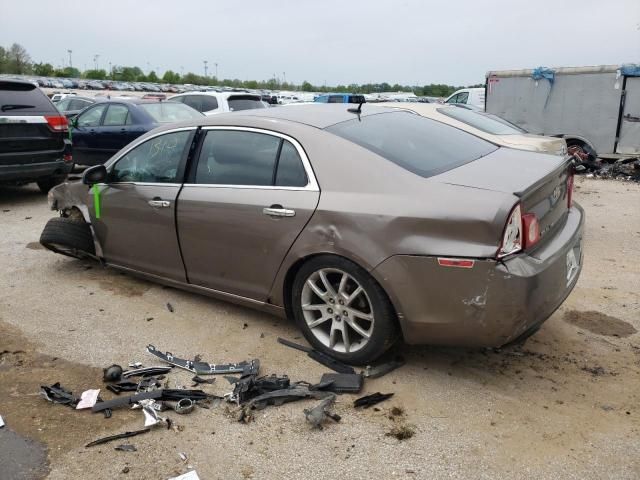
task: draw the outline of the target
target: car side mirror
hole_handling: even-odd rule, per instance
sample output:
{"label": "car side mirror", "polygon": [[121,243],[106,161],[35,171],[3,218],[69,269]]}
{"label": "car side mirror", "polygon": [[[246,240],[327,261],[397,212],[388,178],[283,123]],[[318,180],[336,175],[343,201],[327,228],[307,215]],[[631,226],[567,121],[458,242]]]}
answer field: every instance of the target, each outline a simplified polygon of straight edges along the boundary
{"label": "car side mirror", "polygon": [[108,175],[105,165],[96,165],[86,169],[83,174],[82,179],[82,183],[88,185],[93,185],[98,183],[102,183],[106,181]]}

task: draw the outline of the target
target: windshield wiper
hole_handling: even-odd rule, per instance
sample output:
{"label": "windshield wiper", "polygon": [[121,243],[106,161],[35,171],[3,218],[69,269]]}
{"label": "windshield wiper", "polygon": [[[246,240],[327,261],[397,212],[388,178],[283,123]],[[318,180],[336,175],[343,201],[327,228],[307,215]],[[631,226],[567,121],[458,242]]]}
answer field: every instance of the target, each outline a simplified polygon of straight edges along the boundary
{"label": "windshield wiper", "polygon": [[13,104],[6,104],[8,105],[3,105],[0,109],[0,110],[4,112],[4,111],[20,109],[35,108],[35,106],[33,105]]}

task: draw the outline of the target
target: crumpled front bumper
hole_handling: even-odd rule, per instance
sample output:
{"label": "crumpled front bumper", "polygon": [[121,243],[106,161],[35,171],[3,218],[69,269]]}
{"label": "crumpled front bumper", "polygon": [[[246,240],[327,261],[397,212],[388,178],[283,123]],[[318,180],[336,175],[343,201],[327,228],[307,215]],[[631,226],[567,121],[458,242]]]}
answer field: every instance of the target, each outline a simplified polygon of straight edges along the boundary
{"label": "crumpled front bumper", "polygon": [[[435,257],[399,255],[388,258],[372,272],[388,293],[398,313],[405,342],[412,344],[424,344],[485,347],[501,346],[534,329],[551,316],[571,292],[582,270],[582,239],[584,227],[584,211],[575,202],[561,230],[531,254],[519,254],[500,262],[493,260],[476,260],[472,269],[440,267]],[[567,257],[572,249],[579,266],[568,279]]]}

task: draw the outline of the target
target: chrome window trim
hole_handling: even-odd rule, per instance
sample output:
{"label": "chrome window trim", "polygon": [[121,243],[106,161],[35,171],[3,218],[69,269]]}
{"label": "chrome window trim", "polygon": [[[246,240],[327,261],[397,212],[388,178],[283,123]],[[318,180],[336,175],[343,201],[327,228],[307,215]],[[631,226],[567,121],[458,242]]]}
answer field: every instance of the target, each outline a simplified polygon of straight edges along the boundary
{"label": "chrome window trim", "polygon": [[282,133],[265,129],[252,127],[232,126],[205,126],[201,129],[205,131],[214,130],[219,130],[242,131],[265,134],[273,136],[287,140],[295,147],[300,157],[308,179],[307,186],[299,187],[252,185],[210,184],[185,183],[184,186],[200,188],[221,188],[244,189],[271,190],[308,191],[319,192],[320,189],[318,184],[310,162],[301,144],[294,138]]}

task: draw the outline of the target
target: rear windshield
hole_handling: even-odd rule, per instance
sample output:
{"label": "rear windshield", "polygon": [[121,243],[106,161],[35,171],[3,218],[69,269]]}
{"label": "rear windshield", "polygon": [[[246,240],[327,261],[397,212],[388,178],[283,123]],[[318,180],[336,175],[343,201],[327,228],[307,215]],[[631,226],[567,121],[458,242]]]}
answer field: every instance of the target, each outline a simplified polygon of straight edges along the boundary
{"label": "rear windshield", "polygon": [[484,132],[496,135],[509,135],[526,133],[522,129],[494,115],[474,111],[458,107],[444,107],[436,109],[438,112],[476,128]]}
{"label": "rear windshield", "polygon": [[186,105],[178,103],[168,102],[157,102],[159,103],[140,104],[140,107],[153,117],[154,120],[159,123],[171,123],[203,117],[201,113]]}
{"label": "rear windshield", "polygon": [[420,176],[429,177],[449,170],[482,157],[496,150],[497,146],[456,128],[409,112],[394,112],[365,116],[343,122],[330,126],[326,130],[357,144]]}
{"label": "rear windshield", "polygon": [[242,95],[236,96],[229,96],[228,101],[229,107],[231,111],[235,111],[266,108],[266,106],[259,97]]}
{"label": "rear windshield", "polygon": [[45,113],[57,112],[54,106],[42,91],[33,85],[26,83],[18,83],[14,82],[0,81],[0,115],[35,115]]}

